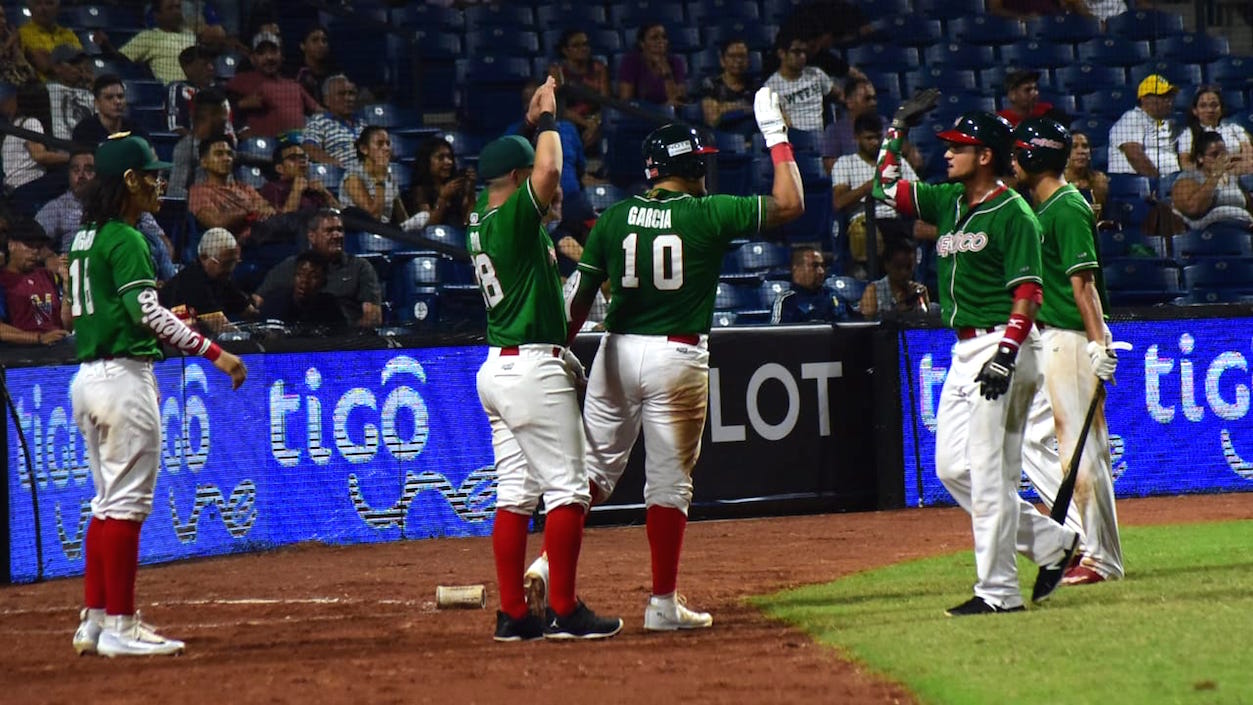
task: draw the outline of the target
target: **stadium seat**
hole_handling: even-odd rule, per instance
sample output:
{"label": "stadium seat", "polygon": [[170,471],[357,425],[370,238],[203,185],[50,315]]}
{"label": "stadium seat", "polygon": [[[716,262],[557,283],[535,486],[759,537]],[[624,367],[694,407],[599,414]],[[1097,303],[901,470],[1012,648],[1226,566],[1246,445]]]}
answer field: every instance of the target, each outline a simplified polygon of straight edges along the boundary
{"label": "stadium seat", "polygon": [[1199,289],[1228,289],[1244,291],[1253,291],[1253,260],[1245,259],[1217,258],[1199,260],[1184,267],[1182,271],[1185,285],[1188,290]]}
{"label": "stadium seat", "polygon": [[1057,90],[1080,96],[1090,93],[1107,91],[1110,86],[1121,85],[1126,82],[1126,75],[1123,69],[1115,66],[1097,65],[1084,63],[1059,68],[1056,72]]}
{"label": "stadium seat", "polygon": [[916,0],[915,9],[919,16],[946,21],[977,15],[983,15],[986,11],[986,6],[984,0]]}
{"label": "stadium seat", "polygon": [[739,271],[745,273],[759,273],[764,275],[779,274],[787,271],[790,265],[788,251],[783,247],[773,243],[761,241],[752,241],[743,245],[734,252]]}
{"label": "stadium seat", "polygon": [[1195,289],[1182,296],[1172,299],[1173,305],[1206,305],[1239,303],[1246,304],[1253,303],[1253,297],[1238,290],[1212,289]]}
{"label": "stadium seat", "polygon": [[529,5],[509,3],[471,4],[463,10],[467,31],[479,28],[492,26],[516,29],[526,27],[535,27],[534,14]]}
{"label": "stadium seat", "polygon": [[[86,29],[106,29],[110,31],[111,42],[118,42],[112,35],[113,30],[126,28],[139,29],[143,27],[142,19],[137,13],[123,5],[119,6],[97,5],[93,4],[63,7],[59,19],[65,26]],[[16,26],[16,17],[10,13],[9,25]],[[115,46],[123,46],[120,42]]]}
{"label": "stadium seat", "polygon": [[272,138],[262,137],[248,137],[241,140],[236,148],[239,153],[244,154],[261,159],[270,160],[275,146],[275,142]]}
{"label": "stadium seat", "polygon": [[714,23],[746,21],[761,25],[761,10],[756,2],[745,2],[741,0],[689,0],[686,5],[688,19],[693,25],[702,26],[707,26]]}
{"label": "stadium seat", "polygon": [[1015,43],[1002,45],[1000,49],[1000,57],[1005,64],[1036,69],[1052,69],[1070,65],[1076,61],[1074,51],[1069,44],[1049,43],[1036,40],[1029,40]]}
{"label": "stadium seat", "polygon": [[461,11],[432,4],[424,3],[405,3],[401,6],[392,8],[391,13],[391,21],[398,27],[431,30],[449,30],[458,31],[465,28],[465,18]]}
{"label": "stadium seat", "polygon": [[871,69],[886,72],[898,72],[916,68],[920,66],[919,53],[917,48],[876,43],[874,44],[864,44],[849,48],[845,53],[848,62],[863,70]]}
{"label": "stadium seat", "polygon": [[740,285],[720,281],[717,285],[714,304],[715,311],[732,311],[736,309],[747,308],[757,301],[757,293],[746,285]]}
{"label": "stadium seat", "polygon": [[768,279],[760,283],[758,290],[759,307],[768,309],[772,307],[776,299],[783,293],[791,290],[791,285],[790,281],[778,279]]}
{"label": "stadium seat", "polygon": [[1027,24],[1027,33],[1032,37],[1042,41],[1057,43],[1079,44],[1101,35],[1101,28],[1098,19],[1074,13],[1043,16],[1029,20]]}
{"label": "stadium seat", "polygon": [[861,298],[868,282],[849,276],[842,276],[834,275],[828,277],[825,283],[828,288],[834,291],[837,298],[852,310],[859,310]]}
{"label": "stadium seat", "polygon": [[761,9],[761,17],[764,22],[780,23],[788,18],[793,12],[795,8],[795,4],[794,0],[760,0],[759,5]]}
{"label": "stadium seat", "polygon": [[[1172,247],[1176,258],[1182,261],[1189,260],[1195,257],[1246,257],[1253,256],[1253,244],[1248,227],[1237,224],[1228,225],[1216,224],[1202,230],[1191,230],[1172,238]],[[1253,280],[1248,285],[1253,289]]]}
{"label": "stadium seat", "polygon": [[1248,96],[1244,91],[1236,90],[1222,90],[1221,97],[1224,113],[1227,114],[1240,113],[1246,111],[1248,107]]}
{"label": "stadium seat", "polygon": [[705,28],[706,43],[715,49],[726,39],[742,39],[751,51],[770,51],[779,28],[775,25],[767,25],[750,21],[734,20],[732,21],[721,21]]}
{"label": "stadium seat", "polygon": [[1238,89],[1253,85],[1253,57],[1245,56],[1228,56],[1220,58],[1208,66],[1209,80],[1230,89]]}
{"label": "stadium seat", "polygon": [[1078,60],[1084,63],[1129,67],[1148,61],[1151,57],[1150,47],[1147,41],[1136,41],[1112,36],[1091,39],[1078,45],[1076,52]]}
{"label": "stadium seat", "polygon": [[[635,28],[656,22],[666,25],[668,35],[674,28],[687,25],[687,19],[684,15],[682,3],[673,2],[660,2],[645,0],[629,0],[619,3],[612,3],[610,7],[610,21],[613,26]],[[630,33],[630,42],[634,45],[635,35],[634,28]]]}
{"label": "stadium seat", "polygon": [[214,74],[217,79],[227,80],[233,77],[236,73],[241,62],[240,56],[230,52],[225,52],[216,57],[214,64]]}
{"label": "stadium seat", "polygon": [[712,321],[712,327],[730,327],[736,325],[736,314],[731,311],[715,311]]}
{"label": "stadium seat", "polygon": [[1113,123],[1127,111],[1137,105],[1136,92],[1136,86],[1124,86],[1101,93],[1091,94],[1080,98],[1080,104],[1089,118],[1094,120],[1107,122],[1104,127],[1106,138]]}
{"label": "stadium seat", "polygon": [[[439,291],[437,287],[410,285],[406,282],[397,288],[397,293],[388,296],[392,304],[393,323],[404,325],[411,325],[417,328],[436,328],[440,320]],[[391,280],[397,277],[393,274]]]}
{"label": "stadium seat", "polygon": [[1167,60],[1159,60],[1145,63],[1130,68],[1130,79],[1127,84],[1131,87],[1135,87],[1150,74],[1158,74],[1164,76],[1174,85],[1192,87],[1200,85],[1203,81],[1203,72],[1200,65]]}
{"label": "stadium seat", "polygon": [[1185,63],[1193,63],[1204,64],[1231,55],[1228,40],[1224,37],[1211,36],[1203,33],[1196,33],[1167,37],[1157,40],[1155,44],[1156,54]]}
{"label": "stadium seat", "polygon": [[589,31],[595,28],[610,27],[607,14],[603,4],[595,4],[567,1],[541,5],[536,8],[536,26],[564,30],[568,28]]}
{"label": "stadium seat", "polygon": [[[910,14],[914,12],[913,0],[855,0],[864,16],[868,18]],[[794,0],[787,0],[795,5],[799,3]]]}
{"label": "stadium seat", "polygon": [[938,88],[943,94],[964,92],[971,93],[978,91],[978,82],[974,72],[970,70],[951,70],[942,66],[929,66],[913,71],[905,72],[902,77],[902,89],[903,95],[911,95],[923,88]]}
{"label": "stadium seat", "polygon": [[1135,197],[1147,199],[1151,192],[1151,184],[1147,177],[1129,174],[1110,174],[1109,179],[1109,197],[1114,198],[1130,198]]}
{"label": "stadium seat", "polygon": [[1154,41],[1166,37],[1182,34],[1184,30],[1182,15],[1152,10],[1132,10],[1108,18],[1106,22],[1107,32],[1112,35],[1139,41],[1143,40]]}
{"label": "stadium seat", "polygon": [[398,289],[402,289],[406,286],[433,286],[441,283],[439,264],[441,258],[437,255],[427,254],[418,254],[410,258],[407,258],[403,264],[393,270],[393,276],[397,278],[397,282],[401,285]]}
{"label": "stadium seat", "polygon": [[108,74],[115,74],[124,80],[155,80],[147,64],[124,60],[112,61],[97,56],[90,59],[94,76],[97,77]]}
{"label": "stadium seat", "polygon": [[386,253],[401,250],[401,244],[393,239],[373,233],[365,232],[355,232],[346,237],[345,249],[353,254]]}
{"label": "stadium seat", "polygon": [[[1140,230],[1130,229],[1098,231],[1099,247],[1100,256],[1103,261],[1130,256],[1130,249],[1134,246],[1146,244],[1144,238]],[[1155,238],[1156,241],[1162,238]]]}
{"label": "stadium seat", "polygon": [[944,43],[927,47],[924,52],[924,59],[929,66],[942,66],[951,70],[979,70],[994,63],[994,52],[991,46],[972,45],[953,43]]}
{"label": "stadium seat", "polygon": [[1147,305],[1169,301],[1183,293],[1180,284],[1179,270],[1169,261],[1154,259],[1111,259],[1105,263],[1103,270],[1104,280],[1112,305],[1121,306]]}
{"label": "stadium seat", "polygon": [[882,32],[891,39],[894,44],[913,47],[923,47],[932,45],[944,39],[944,33],[939,20],[920,20],[916,14],[905,14],[887,17],[881,21]]}
{"label": "stadium seat", "polygon": [[534,32],[522,31],[513,27],[488,26],[466,31],[465,36],[465,49],[470,55],[489,54],[499,57],[515,56],[520,57],[532,57],[540,54],[539,36]]}
{"label": "stadium seat", "polygon": [[804,195],[806,207],[804,212],[798,219],[784,224],[776,229],[776,236],[790,244],[807,243],[826,243],[831,241],[832,224],[834,217],[834,209],[829,178],[805,179]]}
{"label": "stadium seat", "polygon": [[586,188],[584,194],[594,211],[598,215],[610,206],[626,198],[628,193],[611,184],[596,184]]}
{"label": "stadium seat", "polygon": [[337,165],[312,162],[309,165],[309,178],[315,180],[321,181],[327,188],[333,192],[337,192],[345,171]]}
{"label": "stadium seat", "polygon": [[955,19],[948,23],[949,32],[966,43],[984,45],[999,46],[1026,38],[1025,30],[1022,22],[1016,19],[1005,18],[989,14],[981,14]]}
{"label": "stadium seat", "polygon": [[982,110],[988,112],[996,112],[995,99],[989,96],[975,95],[968,93],[943,93],[940,98],[936,108],[930,119],[946,124],[951,124],[964,113],[973,110]]}
{"label": "stadium seat", "polygon": [[432,225],[425,228],[422,233],[423,237],[431,241],[455,248],[465,249],[466,245],[466,234],[462,229],[448,225]]}

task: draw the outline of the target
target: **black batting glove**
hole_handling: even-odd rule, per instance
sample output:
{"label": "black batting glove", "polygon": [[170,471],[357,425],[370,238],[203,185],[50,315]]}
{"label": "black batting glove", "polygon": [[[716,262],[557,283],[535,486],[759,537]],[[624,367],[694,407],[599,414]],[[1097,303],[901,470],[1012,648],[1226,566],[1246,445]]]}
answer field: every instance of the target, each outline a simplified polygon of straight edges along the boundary
{"label": "black batting glove", "polygon": [[927,113],[935,108],[941,94],[939,90],[934,88],[929,88],[918,92],[902,103],[898,108],[891,123],[894,128],[901,129],[919,125]]}
{"label": "black batting glove", "polygon": [[988,400],[995,400],[1007,392],[1015,367],[1015,361],[1018,350],[1010,346],[1001,344],[992,358],[985,362],[976,378],[980,385],[981,395]]}

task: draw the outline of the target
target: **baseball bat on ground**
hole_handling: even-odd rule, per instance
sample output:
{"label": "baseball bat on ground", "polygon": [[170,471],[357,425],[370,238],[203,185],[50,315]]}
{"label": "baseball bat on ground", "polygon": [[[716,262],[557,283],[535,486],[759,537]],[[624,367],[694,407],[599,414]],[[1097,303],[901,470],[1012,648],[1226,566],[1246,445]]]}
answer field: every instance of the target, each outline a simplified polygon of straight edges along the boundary
{"label": "baseball bat on ground", "polygon": [[1060,485],[1050,513],[1050,518],[1063,525],[1071,502],[1079,465],[1086,442],[1098,405],[1103,401],[1105,394],[1105,383],[1099,380],[1091,400],[1070,461],[1068,470]]}

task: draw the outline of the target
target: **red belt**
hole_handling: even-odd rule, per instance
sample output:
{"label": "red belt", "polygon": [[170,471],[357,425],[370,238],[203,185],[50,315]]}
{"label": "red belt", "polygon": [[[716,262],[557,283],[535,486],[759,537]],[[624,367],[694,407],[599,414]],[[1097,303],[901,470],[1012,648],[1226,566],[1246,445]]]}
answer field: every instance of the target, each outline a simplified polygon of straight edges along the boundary
{"label": "red belt", "polygon": [[700,344],[700,335],[690,334],[688,335],[671,335],[667,336],[667,341],[695,346]]}
{"label": "red belt", "polygon": [[[519,346],[508,346],[506,347],[501,347],[499,354],[501,356],[516,356],[520,354]],[[561,348],[557,346],[553,346],[551,350],[551,355],[554,357],[561,357]]]}
{"label": "red belt", "polygon": [[995,327],[980,328],[978,327],[962,327],[957,329],[957,336],[960,341],[964,341],[986,333],[992,333],[996,331]]}

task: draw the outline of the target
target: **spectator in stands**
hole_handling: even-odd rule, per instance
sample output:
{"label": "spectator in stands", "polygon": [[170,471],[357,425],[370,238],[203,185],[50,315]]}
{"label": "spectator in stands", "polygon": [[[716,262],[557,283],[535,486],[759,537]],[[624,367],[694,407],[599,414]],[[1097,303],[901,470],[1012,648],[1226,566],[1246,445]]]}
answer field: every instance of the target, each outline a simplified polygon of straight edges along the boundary
{"label": "spectator in stands", "polygon": [[306,116],[321,111],[322,107],[295,81],[280,75],[281,47],[279,35],[263,31],[252,38],[251,70],[238,73],[226,86],[232,100],[232,105],[239,113],[245,127],[250,130],[250,136],[273,137],[286,131],[304,128]]}
{"label": "spectator in stands", "polygon": [[61,298],[56,275],[44,266],[50,255],[51,241],[37,222],[29,219],[19,219],[7,225],[6,264],[0,271],[0,282],[6,314],[0,329],[0,339],[4,342],[32,345],[44,345],[58,342],[68,335],[61,323]]}
{"label": "spectator in stands", "polygon": [[[34,217],[62,254],[68,252],[73,236],[82,226],[83,201],[95,177],[94,150],[81,149],[71,153],[68,167],[69,190],[46,204]],[[139,216],[136,226],[148,243],[158,281],[163,282],[174,276],[175,272],[171,257],[173,246],[152,214],[146,212]]]}
{"label": "spectator in stands", "polygon": [[310,117],[304,127],[304,147],[310,159],[315,162],[333,164],[345,169],[352,169],[358,165],[355,142],[367,125],[356,116],[358,88],[346,75],[338,74],[326,78],[321,91],[325,100],[326,110]]}
{"label": "spectator in stands", "polygon": [[450,225],[460,228],[464,228],[475,201],[475,173],[473,169],[457,170],[455,156],[451,145],[441,137],[429,137],[419,144],[412,168],[411,187],[402,199],[406,212],[412,216],[428,213],[421,225]]}
{"label": "spectator in stands", "polygon": [[[798,6],[783,24],[788,31],[799,31],[807,40],[816,39],[824,50],[836,45],[843,46],[861,43],[875,34],[876,30],[863,13],[856,5],[842,0],[811,0]],[[821,68],[833,77],[842,76],[843,72],[826,63],[826,59],[819,58],[810,64]],[[818,52],[810,52],[810,57],[815,58]],[[838,55],[835,60],[843,61]]]}
{"label": "spectator in stands", "polygon": [[54,48],[50,55],[50,77],[45,83],[50,102],[52,134],[59,139],[69,140],[74,126],[91,115],[94,110],[94,97],[91,90],[93,74],[89,57],[82,49],[64,43]]}
{"label": "spectator in stands", "polygon": [[215,227],[204,232],[198,246],[198,259],[183,268],[158,291],[161,304],[187,322],[194,322],[206,334],[217,334],[230,329],[232,321],[255,318],[260,299],[245,292],[232,280],[231,275],[240,260],[240,249],[234,236],[225,228]]}
{"label": "spectator in stands", "polygon": [[0,83],[8,83],[15,86],[38,80],[39,76],[35,69],[27,59],[23,51],[18,30],[8,22],[6,8],[0,5]]}
{"label": "spectator in stands", "polygon": [[771,323],[778,324],[845,321],[849,318],[847,310],[842,302],[825,286],[826,266],[823,254],[820,250],[810,247],[798,247],[792,250],[791,269],[791,289],[779,294],[772,307]]}
{"label": "spectator in stands", "polygon": [[143,30],[120,48],[120,53],[132,61],[147,64],[155,78],[167,84],[187,78],[179,62],[180,52],[196,43],[196,35],[184,27],[182,0],[156,0],[153,4],[153,16],[155,27]]}
{"label": "spectator in stands", "polygon": [[1127,111],[1113,126],[1110,131],[1108,168],[1109,174],[1137,174],[1151,178],[1173,174],[1179,171],[1179,162],[1175,147],[1175,132],[1171,118],[1173,97],[1178,88],[1159,75],[1152,74],[1141,81],[1137,88],[1138,106]]}
{"label": "spectator in stands", "polygon": [[[583,192],[582,180],[586,171],[586,158],[576,125],[566,120],[560,118],[556,123],[562,146],[563,166],[560,184],[568,212],[582,216],[592,217]],[[521,103],[523,119],[513,123],[506,129],[505,134],[517,134],[533,142],[535,126],[528,123],[525,117],[534,95],[540,84],[532,79],[524,85],[521,92]]]}
{"label": "spectator in stands", "polygon": [[385,128],[378,126],[367,126],[355,142],[359,163],[344,173],[339,190],[339,199],[346,206],[356,206],[380,222],[404,222],[408,217],[399,197],[399,187],[391,171],[390,161],[392,150],[390,136]]}
{"label": "spectator in stands", "polygon": [[18,32],[22,48],[29,62],[37,70],[40,80],[46,80],[50,72],[51,61],[50,56],[52,50],[58,45],[67,44],[82,49],[81,42],[73,31],[57,23],[60,7],[60,0],[28,0],[26,4],[30,12],[31,20],[19,28]]}
{"label": "spectator in stands", "polygon": [[[588,35],[583,29],[566,29],[560,37],[556,47],[561,59],[550,67],[549,73],[560,76],[559,85],[577,85],[606,98],[610,96],[609,73],[605,63],[593,57]],[[599,143],[601,132],[601,106],[590,100],[566,98],[563,117],[578,127],[585,148],[591,149]]]}
{"label": "spectator in stands", "polygon": [[191,132],[183,136],[174,147],[168,197],[185,198],[192,184],[204,180],[204,174],[199,165],[199,145],[205,139],[218,133],[226,135],[232,147],[236,144],[229,125],[229,105],[225,93],[214,86],[197,91],[193,99],[190,125]]}
{"label": "spectator in stands", "polygon": [[1109,189],[1109,178],[1105,173],[1092,169],[1091,144],[1088,135],[1079,131],[1072,131],[1072,148],[1064,175],[1067,182],[1075,186],[1092,206],[1096,220],[1100,222],[1106,205]]}
{"label": "spectator in stands", "polygon": [[[4,169],[4,190],[18,213],[31,216],[47,202],[61,193],[66,187],[66,175],[63,166],[68,162],[69,154],[46,146],[40,141],[30,140],[14,135],[4,135],[0,155]],[[0,114],[12,125],[38,134],[48,134],[50,118],[47,92],[42,84],[32,83],[16,89],[0,86]]]}
{"label": "spectator in stands", "polygon": [[1010,70],[1005,79],[1006,107],[997,113],[1015,127],[1026,118],[1047,116],[1063,124],[1067,124],[1072,120],[1049,102],[1039,100],[1039,89],[1038,82],[1041,72],[1027,69]]}
{"label": "spectator in stands", "polygon": [[247,244],[253,223],[273,216],[276,210],[252,186],[235,181],[233,171],[235,153],[229,137],[223,133],[217,133],[200,142],[198,149],[201,167],[205,176],[204,181],[193,185],[189,192],[188,209],[203,228],[225,228],[235,234],[239,242]]}
{"label": "spectator in stands", "polygon": [[1183,171],[1175,181],[1171,193],[1172,204],[1191,229],[1202,229],[1216,222],[1223,221],[1237,222],[1247,227],[1253,224],[1250,196],[1239,184],[1237,171],[1220,132],[1203,132],[1194,143],[1192,158],[1196,168]]}
{"label": "spectator in stands", "polygon": [[661,23],[653,22],[638,28],[636,39],[636,47],[622,58],[617,78],[618,84],[618,99],[625,101],[634,100],[666,106],[677,106],[686,102],[686,65],[683,59],[677,55],[669,53],[669,44],[665,27]]}
{"label": "spectator in stands", "polygon": [[728,39],[720,43],[719,50],[719,60],[722,70],[719,74],[705,77],[701,82],[699,93],[704,120],[707,126],[723,131],[747,134],[752,134],[756,129],[753,111],[753,100],[757,85],[748,74],[749,64],[749,48],[742,39]]}
{"label": "spectator in stands", "polygon": [[313,25],[306,33],[299,45],[302,57],[300,65],[291,74],[313,99],[325,105],[326,98],[323,92],[323,87],[326,80],[339,71],[330,49],[329,36],[327,29],[319,25]]}
{"label": "spectator in stands", "polygon": [[864,290],[859,306],[860,315],[867,320],[874,320],[889,312],[899,313],[927,312],[931,306],[927,286],[912,279],[917,268],[917,246],[913,241],[902,238],[888,239],[885,249],[885,276],[868,284]]}
{"label": "spectator in stands", "polygon": [[779,69],[766,80],[765,84],[777,92],[793,129],[820,132],[825,128],[824,99],[828,96],[838,99],[840,93],[834,81],[821,69],[806,65],[807,43],[795,35],[780,31],[776,43],[776,54],[780,62]]}
{"label": "spectator in stands", "polygon": [[1082,0],[1082,3],[1076,3],[1079,7],[1074,11],[1080,14],[1098,19],[1104,29],[1104,23],[1111,17],[1128,11],[1129,7],[1126,0]]}
{"label": "spectator in stands", "polygon": [[[839,157],[857,153],[859,148],[854,123],[862,115],[878,115],[878,105],[877,90],[867,77],[860,75],[852,75],[846,81],[842,92],[844,109],[839,117],[826,126],[823,132],[821,147],[824,171],[830,171]],[[905,142],[903,152],[907,162],[917,172],[924,167],[925,159],[912,142]]]}
{"label": "spectator in stands", "polygon": [[[168,85],[166,100],[167,130],[185,137],[191,130],[191,125],[194,99],[198,92],[215,86],[216,82],[214,62],[215,55],[201,45],[197,44],[186,48],[179,55],[179,62],[186,77],[186,81],[176,81]],[[219,90],[227,119],[223,129],[230,135],[234,135],[234,128],[230,119],[230,104],[223,91]]]}
{"label": "spectator in stands", "polygon": [[[307,234],[309,253],[326,264],[326,283],[322,290],[332,295],[347,320],[360,327],[375,327],[381,324],[382,314],[380,286],[373,266],[363,259],[344,253],[344,226],[338,210],[328,209],[317,212],[309,221]],[[263,301],[295,291],[297,266],[300,255],[287,258],[278,264],[267,275],[259,291]]]}
{"label": "spectator in stands", "polygon": [[326,208],[339,208],[339,202],[322,181],[309,178],[309,159],[304,147],[299,140],[280,136],[272,157],[277,178],[269,181],[258,191],[280,213],[310,212]]}
{"label": "spectator in stands", "polygon": [[128,132],[147,139],[147,132],[127,116],[127,101],[125,87],[121,78],[113,74],[106,74],[97,77],[92,84],[95,112],[75,125],[72,131],[72,140],[86,146],[94,146],[106,140],[111,133]]}
{"label": "spectator in stands", "polygon": [[316,328],[323,327],[334,329],[347,327],[349,322],[334,295],[325,290],[327,279],[327,262],[313,251],[305,251],[295,257],[291,289],[271,291],[264,300],[261,309],[261,318],[267,320],[278,320],[297,328]]}
{"label": "spectator in stands", "polygon": [[[868,273],[865,269],[868,256],[866,234],[866,201],[876,178],[876,166],[884,129],[882,118],[874,112],[865,112],[855,120],[854,129],[858,147],[856,153],[843,155],[836,161],[832,170],[832,195],[834,208],[847,217],[847,243],[853,266],[849,274],[864,279]],[[882,252],[884,241],[909,238],[917,228],[921,236],[934,239],[934,226],[918,221],[902,220],[896,210],[883,203],[876,203],[875,214],[877,252]],[[906,162],[902,167],[902,180],[917,181],[918,177],[910,165]]]}
{"label": "spectator in stands", "polygon": [[1240,125],[1224,119],[1225,113],[1220,87],[1212,85],[1202,85],[1194,95],[1184,131],[1179,136],[1177,149],[1180,166],[1184,169],[1195,169],[1196,165],[1192,160],[1193,143],[1203,132],[1216,132],[1221,135],[1230,152],[1233,166],[1239,174],[1253,172],[1253,145],[1248,132]]}

